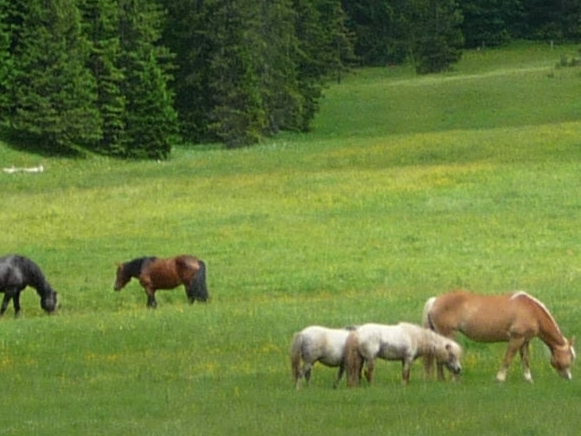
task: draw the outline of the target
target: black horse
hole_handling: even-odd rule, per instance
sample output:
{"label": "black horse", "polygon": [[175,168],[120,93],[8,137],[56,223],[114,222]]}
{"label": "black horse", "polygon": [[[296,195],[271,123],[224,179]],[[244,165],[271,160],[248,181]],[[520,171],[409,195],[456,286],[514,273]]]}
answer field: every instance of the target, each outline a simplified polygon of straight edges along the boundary
{"label": "black horse", "polygon": [[42,309],[48,313],[52,313],[56,309],[57,303],[57,292],[52,289],[38,265],[30,259],[20,255],[12,254],[0,258],[0,292],[4,292],[4,297],[0,309],[0,317],[4,314],[11,299],[12,300],[15,313],[18,317],[20,310],[20,293],[28,286],[35,288],[41,299],[40,304]]}

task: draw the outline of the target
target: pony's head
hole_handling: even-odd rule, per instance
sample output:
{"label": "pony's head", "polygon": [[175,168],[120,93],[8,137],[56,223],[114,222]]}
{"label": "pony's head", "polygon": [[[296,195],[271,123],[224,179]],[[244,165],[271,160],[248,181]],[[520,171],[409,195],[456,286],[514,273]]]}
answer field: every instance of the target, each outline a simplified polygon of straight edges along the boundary
{"label": "pony's head", "polygon": [[439,353],[437,357],[438,363],[443,364],[449,371],[455,375],[461,374],[462,369],[461,362],[462,350],[459,344],[453,341],[446,341],[443,352]]}
{"label": "pony's head", "polygon": [[41,298],[40,304],[42,309],[45,311],[50,314],[51,313],[55,311],[57,306],[57,292],[53,290],[50,290],[50,292],[48,292],[44,295]]}
{"label": "pony's head", "polygon": [[551,364],[556,370],[559,374],[562,377],[569,380],[573,378],[570,369],[576,357],[576,354],[573,346],[575,341],[573,337],[571,340],[566,340],[566,344],[562,346],[556,347],[551,350]]}
{"label": "pony's head", "polygon": [[119,291],[130,281],[132,277],[127,271],[126,264],[117,264],[116,279],[116,280],[114,284],[114,289],[115,291]]}

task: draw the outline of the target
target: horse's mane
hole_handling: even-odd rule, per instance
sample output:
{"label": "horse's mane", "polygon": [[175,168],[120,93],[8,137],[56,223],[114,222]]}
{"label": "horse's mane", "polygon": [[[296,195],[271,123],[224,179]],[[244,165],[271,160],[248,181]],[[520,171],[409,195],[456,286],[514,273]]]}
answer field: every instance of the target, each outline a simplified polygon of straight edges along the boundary
{"label": "horse's mane", "polygon": [[555,319],[546,306],[546,305],[536,298],[532,296],[526,292],[522,291],[518,291],[512,295],[511,300],[518,299],[516,298],[522,297],[527,299],[531,301],[538,306],[545,315],[551,322],[559,335],[563,336],[561,331]]}
{"label": "horse's mane", "polygon": [[124,273],[133,277],[138,277],[141,272],[142,268],[147,264],[157,259],[157,257],[153,256],[147,256],[143,257],[137,258],[128,262],[123,265],[123,269]]}

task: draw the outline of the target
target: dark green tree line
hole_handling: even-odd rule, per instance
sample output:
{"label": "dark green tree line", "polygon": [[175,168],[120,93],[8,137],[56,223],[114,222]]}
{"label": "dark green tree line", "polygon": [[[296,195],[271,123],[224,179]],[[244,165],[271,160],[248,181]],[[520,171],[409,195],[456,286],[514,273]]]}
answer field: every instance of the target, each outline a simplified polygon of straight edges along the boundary
{"label": "dark green tree line", "polygon": [[445,70],[459,60],[463,47],[486,47],[506,43],[512,38],[544,39],[553,41],[578,40],[581,35],[581,0],[251,0],[0,0],[0,123],[4,130],[52,150],[93,152],[122,157],[164,159],[170,154],[172,143],[219,141],[230,147],[246,146],[284,130],[307,131],[318,109],[324,86],[330,80],[340,81],[349,63],[355,60],[363,66],[412,61],[420,74]]}
{"label": "dark green tree line", "polygon": [[176,56],[176,66],[174,85],[181,135],[189,141],[219,140],[231,147],[246,145],[282,130],[307,130],[316,111],[324,82],[335,74],[340,74],[351,52],[351,46],[344,23],[345,17],[338,0],[164,0],[172,26],[166,26],[163,40]]}

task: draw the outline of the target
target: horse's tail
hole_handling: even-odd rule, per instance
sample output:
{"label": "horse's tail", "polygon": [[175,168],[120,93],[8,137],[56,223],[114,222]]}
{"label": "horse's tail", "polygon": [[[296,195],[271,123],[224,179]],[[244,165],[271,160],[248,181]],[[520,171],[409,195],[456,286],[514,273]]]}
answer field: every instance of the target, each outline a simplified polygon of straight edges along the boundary
{"label": "horse's tail", "polygon": [[[431,311],[436,300],[436,297],[430,297],[426,302],[423,309],[422,319],[422,323],[423,327],[432,331],[436,331],[432,318]],[[434,369],[435,357],[433,353],[428,353],[423,356],[424,371],[426,378],[432,378]]]}
{"label": "horse's tail", "polygon": [[347,375],[347,386],[351,387],[358,386],[360,382],[363,362],[363,358],[359,351],[359,339],[356,331],[351,331],[348,336],[345,344],[344,353],[344,359]]}
{"label": "horse's tail", "polygon": [[296,387],[298,387],[298,382],[301,376],[300,366],[303,353],[303,335],[299,332],[294,335],[291,343],[290,352],[290,357],[292,372],[293,379]]}
{"label": "horse's tail", "polygon": [[206,265],[204,261],[198,260],[198,264],[199,268],[195,275],[191,284],[190,297],[192,302],[196,300],[196,299],[202,302],[208,301],[209,295],[206,280]]}
{"label": "horse's tail", "polygon": [[436,297],[430,297],[426,302],[423,309],[422,319],[422,323],[423,327],[435,331],[435,327],[432,320],[431,315],[431,311],[436,300]]}

